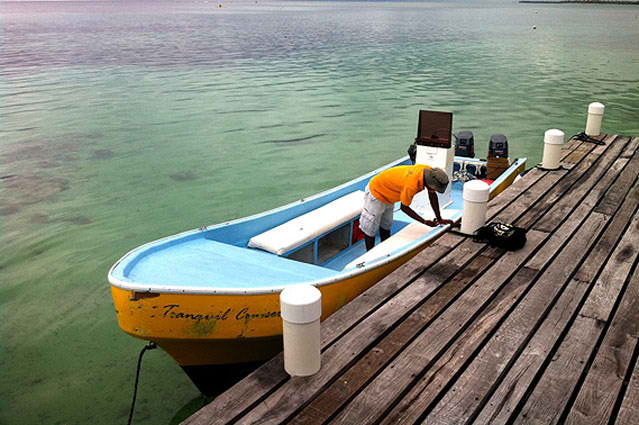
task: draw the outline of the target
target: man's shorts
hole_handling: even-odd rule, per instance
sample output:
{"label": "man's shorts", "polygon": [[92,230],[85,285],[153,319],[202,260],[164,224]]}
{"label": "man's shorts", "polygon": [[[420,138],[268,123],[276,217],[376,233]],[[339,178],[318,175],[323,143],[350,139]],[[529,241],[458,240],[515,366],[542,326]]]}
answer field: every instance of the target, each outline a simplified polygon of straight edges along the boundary
{"label": "man's shorts", "polygon": [[377,199],[370,193],[368,185],[366,186],[365,192],[363,209],[359,221],[359,226],[363,233],[370,237],[374,237],[380,227],[386,230],[390,230],[393,222],[393,216],[394,204],[387,204]]}

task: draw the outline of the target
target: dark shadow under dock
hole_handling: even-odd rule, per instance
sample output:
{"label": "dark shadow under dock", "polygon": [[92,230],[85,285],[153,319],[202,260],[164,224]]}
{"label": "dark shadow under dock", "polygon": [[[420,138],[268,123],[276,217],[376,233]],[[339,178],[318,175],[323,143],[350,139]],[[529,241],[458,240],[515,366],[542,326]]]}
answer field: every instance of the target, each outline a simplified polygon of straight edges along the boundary
{"label": "dark shadow under dock", "polygon": [[430,424],[639,424],[639,269],[639,138],[602,134],[603,146],[572,139],[563,146],[563,168],[554,172],[534,168],[489,204],[489,219],[528,228],[526,247],[511,253],[449,233],[322,323],[322,367],[319,373],[309,378],[290,378],[283,370],[283,358],[280,354],[186,420],[185,424],[251,423]]}

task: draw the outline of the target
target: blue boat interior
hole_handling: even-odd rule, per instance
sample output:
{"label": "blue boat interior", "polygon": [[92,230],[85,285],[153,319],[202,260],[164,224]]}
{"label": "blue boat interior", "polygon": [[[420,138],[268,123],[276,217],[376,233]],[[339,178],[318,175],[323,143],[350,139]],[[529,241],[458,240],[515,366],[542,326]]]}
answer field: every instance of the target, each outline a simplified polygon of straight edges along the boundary
{"label": "blue boat interior", "polygon": [[[278,255],[247,246],[250,238],[357,190],[364,190],[368,180],[383,169],[398,165],[411,164],[407,157],[343,185],[305,200],[301,200],[286,206],[257,215],[213,226],[205,230],[194,230],[159,240],[135,249],[125,256],[110,272],[119,282],[145,285],[149,290],[186,287],[191,288],[237,290],[244,288],[270,288],[315,281],[337,277],[352,270],[344,267],[365,253],[364,241],[353,236],[356,231],[358,217],[353,218],[316,237],[284,255]],[[476,178],[480,177],[483,165],[479,160],[470,159],[463,163],[456,160],[455,175]],[[462,211],[463,178],[453,182],[450,208]],[[395,207],[392,236],[413,221],[401,211],[399,203]]]}

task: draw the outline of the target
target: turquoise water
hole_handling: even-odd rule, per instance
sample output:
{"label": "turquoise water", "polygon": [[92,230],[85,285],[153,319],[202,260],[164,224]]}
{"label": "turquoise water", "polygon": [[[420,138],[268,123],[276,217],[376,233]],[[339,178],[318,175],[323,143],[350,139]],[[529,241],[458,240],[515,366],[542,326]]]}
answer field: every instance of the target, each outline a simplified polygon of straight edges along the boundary
{"label": "turquoise water", "polygon": [[[473,130],[478,154],[485,155],[490,134],[503,132],[509,138],[511,157],[529,157],[529,167],[540,162],[544,130],[558,127],[570,135],[584,128],[588,102],[599,101],[607,105],[602,131],[639,136],[639,8],[632,6],[572,5],[520,5],[508,2],[346,2],[223,1],[217,2],[0,2],[0,216],[0,393],[0,424],[106,424],[127,422],[138,352],[144,343],[126,335],[118,329],[106,277],[109,267],[129,249],[162,236],[263,211],[334,186],[402,156],[415,136],[419,108],[453,111],[455,131]],[[198,392],[174,362],[158,349],[145,356],[134,423],[162,424],[178,421],[198,404]]]}

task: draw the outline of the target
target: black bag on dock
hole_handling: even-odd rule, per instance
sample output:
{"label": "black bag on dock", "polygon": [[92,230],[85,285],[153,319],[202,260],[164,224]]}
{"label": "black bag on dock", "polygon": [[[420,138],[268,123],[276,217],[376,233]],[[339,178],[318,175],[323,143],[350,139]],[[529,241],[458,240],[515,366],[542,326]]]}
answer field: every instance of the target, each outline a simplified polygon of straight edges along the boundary
{"label": "black bag on dock", "polygon": [[523,247],[526,242],[526,229],[506,224],[494,222],[479,228],[474,234],[472,239],[476,242],[487,243],[493,246],[511,251],[517,250]]}

